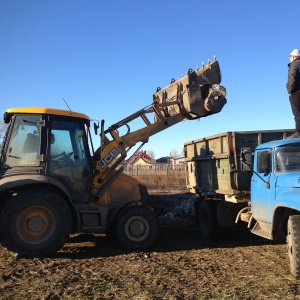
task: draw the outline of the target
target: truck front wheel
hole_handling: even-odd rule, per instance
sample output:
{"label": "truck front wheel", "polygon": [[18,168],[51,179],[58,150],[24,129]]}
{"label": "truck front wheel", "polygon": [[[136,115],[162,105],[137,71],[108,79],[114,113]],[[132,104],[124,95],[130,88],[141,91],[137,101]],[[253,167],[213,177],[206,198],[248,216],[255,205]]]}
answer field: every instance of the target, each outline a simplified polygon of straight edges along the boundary
{"label": "truck front wheel", "polygon": [[5,207],[1,210],[0,227],[1,244],[9,250],[25,257],[43,257],[51,255],[58,251],[65,243],[71,231],[71,214],[67,204],[57,193],[46,189],[31,189],[33,190],[24,191],[9,199]]}
{"label": "truck front wheel", "polygon": [[300,215],[294,215],[289,217],[288,222],[287,242],[289,261],[290,259],[290,268],[291,272],[295,277],[300,278]]}
{"label": "truck front wheel", "polygon": [[216,203],[211,201],[202,200],[200,204],[199,211],[199,227],[201,236],[206,239],[210,239],[215,238],[218,234],[219,230],[219,226],[217,220],[217,218]]}
{"label": "truck front wheel", "polygon": [[157,219],[155,215],[152,210],[146,207],[138,206],[128,208],[122,213],[117,222],[116,231],[118,239],[123,246],[130,249],[135,250],[141,250],[149,248],[153,244],[156,239],[158,232],[158,224]]}

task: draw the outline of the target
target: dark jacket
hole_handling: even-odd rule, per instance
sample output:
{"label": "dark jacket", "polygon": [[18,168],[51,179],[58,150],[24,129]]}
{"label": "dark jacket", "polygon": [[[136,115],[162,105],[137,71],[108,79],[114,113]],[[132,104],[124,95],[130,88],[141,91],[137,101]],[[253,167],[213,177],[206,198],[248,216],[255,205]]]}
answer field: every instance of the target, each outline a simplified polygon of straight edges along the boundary
{"label": "dark jacket", "polygon": [[288,72],[288,81],[286,85],[287,90],[289,94],[293,94],[299,92],[300,92],[300,57],[288,64],[289,69]]}

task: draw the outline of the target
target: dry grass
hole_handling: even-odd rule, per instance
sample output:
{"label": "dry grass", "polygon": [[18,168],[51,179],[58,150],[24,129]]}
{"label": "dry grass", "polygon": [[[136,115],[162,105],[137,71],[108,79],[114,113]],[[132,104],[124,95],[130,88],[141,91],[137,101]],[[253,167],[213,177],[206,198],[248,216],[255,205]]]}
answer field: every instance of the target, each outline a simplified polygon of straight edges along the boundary
{"label": "dry grass", "polygon": [[162,174],[148,175],[141,175],[134,177],[137,179],[147,186],[148,189],[169,190],[185,190],[186,188],[186,184],[185,175],[182,171],[181,173],[176,172],[172,172],[174,173],[170,173],[167,175]]}
{"label": "dry grass", "polygon": [[180,165],[174,166],[170,164],[157,164],[149,167],[148,165],[126,166],[124,173],[138,180],[147,186],[148,189],[155,190],[186,190],[186,183],[185,170],[184,166]]}

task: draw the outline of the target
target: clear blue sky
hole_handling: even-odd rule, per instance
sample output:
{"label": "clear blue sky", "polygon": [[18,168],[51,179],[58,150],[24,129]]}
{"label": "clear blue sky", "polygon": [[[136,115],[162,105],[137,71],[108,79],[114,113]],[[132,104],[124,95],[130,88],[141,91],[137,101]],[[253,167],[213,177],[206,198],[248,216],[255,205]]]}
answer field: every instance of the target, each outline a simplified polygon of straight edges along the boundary
{"label": "clear blue sky", "polygon": [[0,0],[0,112],[12,107],[50,107],[68,109],[62,99],[66,100],[73,111],[79,111],[94,119],[105,119],[107,127],[151,103],[153,94],[158,86],[163,87],[169,84],[171,78],[179,78],[190,68],[195,68],[216,55],[220,63],[223,77],[222,84],[227,90],[227,104],[220,114],[194,121],[185,121],[150,138],[144,149],[154,151],[157,158],[168,155],[173,148],[181,152],[184,142],[227,131],[234,131],[294,128],[294,123],[285,86],[290,52],[295,48],[300,48],[299,23],[300,1],[253,0],[177,1],[154,0],[150,1],[55,0],[51,1],[27,0]]}

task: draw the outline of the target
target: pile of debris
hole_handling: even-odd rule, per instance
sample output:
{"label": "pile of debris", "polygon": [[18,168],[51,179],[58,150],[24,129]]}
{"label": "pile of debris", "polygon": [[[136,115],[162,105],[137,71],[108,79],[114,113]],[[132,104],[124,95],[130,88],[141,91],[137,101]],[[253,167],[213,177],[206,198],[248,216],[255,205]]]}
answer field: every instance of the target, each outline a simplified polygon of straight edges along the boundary
{"label": "pile of debris", "polygon": [[151,195],[151,204],[159,218],[160,222],[183,222],[191,219],[191,216],[195,215],[194,209],[195,195],[190,193],[183,194],[169,194],[165,195],[163,194]]}

